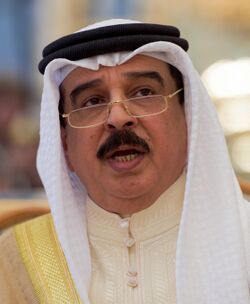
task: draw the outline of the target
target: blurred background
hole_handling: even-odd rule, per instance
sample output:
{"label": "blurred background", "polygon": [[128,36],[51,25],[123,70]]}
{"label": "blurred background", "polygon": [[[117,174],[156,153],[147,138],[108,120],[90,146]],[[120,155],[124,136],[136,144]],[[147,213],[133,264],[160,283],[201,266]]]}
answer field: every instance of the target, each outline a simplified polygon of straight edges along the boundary
{"label": "blurred background", "polygon": [[107,18],[119,18],[138,19],[142,21],[175,25],[180,28],[182,34],[190,43],[189,53],[209,92],[218,111],[219,118],[225,134],[233,165],[238,176],[244,182],[250,182],[250,0],[212,0],[208,1],[190,0],[125,0],[42,0],[0,0],[0,35],[1,39],[0,54],[0,198],[16,197],[20,198],[43,197],[43,189],[35,167],[35,157],[38,143],[39,113],[40,99],[42,87],[42,77],[37,70],[37,65],[40,59],[43,47],[60,36],[69,34],[88,24]]}

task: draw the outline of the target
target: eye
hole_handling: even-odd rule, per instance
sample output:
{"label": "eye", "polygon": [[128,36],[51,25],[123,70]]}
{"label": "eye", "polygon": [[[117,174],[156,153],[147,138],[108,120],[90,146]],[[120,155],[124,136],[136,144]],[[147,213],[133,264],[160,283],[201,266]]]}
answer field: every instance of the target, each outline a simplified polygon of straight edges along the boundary
{"label": "eye", "polygon": [[97,105],[106,104],[108,102],[105,98],[97,96],[92,96],[94,97],[91,97],[81,102],[81,107],[89,107]]}
{"label": "eye", "polygon": [[144,87],[145,88],[141,88],[137,90],[136,91],[133,95],[133,97],[138,97],[147,96],[155,94],[155,93],[152,89]]}

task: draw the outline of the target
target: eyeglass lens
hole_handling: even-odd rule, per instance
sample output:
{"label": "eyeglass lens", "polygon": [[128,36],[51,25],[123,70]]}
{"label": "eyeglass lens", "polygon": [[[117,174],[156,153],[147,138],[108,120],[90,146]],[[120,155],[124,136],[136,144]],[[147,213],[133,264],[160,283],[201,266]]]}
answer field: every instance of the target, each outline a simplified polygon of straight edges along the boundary
{"label": "eyeglass lens", "polygon": [[[129,99],[121,102],[129,114],[136,117],[152,115],[164,111],[166,108],[166,102],[164,96],[158,95],[151,95],[153,96],[148,96],[136,98]],[[109,103],[79,109],[71,112],[69,116],[70,124],[77,127],[84,126],[89,126],[101,123],[106,121],[109,111],[109,107],[113,104],[120,102]]]}

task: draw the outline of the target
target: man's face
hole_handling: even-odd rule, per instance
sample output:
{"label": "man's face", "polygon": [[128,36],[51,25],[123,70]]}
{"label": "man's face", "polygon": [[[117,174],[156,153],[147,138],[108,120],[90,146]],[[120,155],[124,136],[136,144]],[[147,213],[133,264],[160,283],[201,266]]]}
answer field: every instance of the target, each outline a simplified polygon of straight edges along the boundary
{"label": "man's face", "polygon": [[[150,206],[167,188],[173,184],[180,175],[185,165],[187,140],[184,111],[176,95],[169,102],[168,109],[159,115],[141,118],[130,117],[122,103],[112,104],[107,122],[91,128],[81,129],[72,128],[67,124],[62,130],[62,138],[66,157],[70,169],[76,173],[86,188],[90,197],[103,208],[111,212],[127,214],[136,212]],[[81,95],[82,102],[92,104],[98,100],[121,101],[129,98],[155,94],[166,95],[176,92],[177,88],[166,63],[150,57],[139,55],[121,65],[113,67],[102,67],[97,71],[81,68],[74,69],[62,83],[62,89],[64,101],[64,112],[67,113],[76,108],[73,91]],[[111,149],[100,158],[96,156],[102,145],[114,134],[124,130],[131,131],[144,141],[148,148],[132,143],[121,143],[116,149]]]}

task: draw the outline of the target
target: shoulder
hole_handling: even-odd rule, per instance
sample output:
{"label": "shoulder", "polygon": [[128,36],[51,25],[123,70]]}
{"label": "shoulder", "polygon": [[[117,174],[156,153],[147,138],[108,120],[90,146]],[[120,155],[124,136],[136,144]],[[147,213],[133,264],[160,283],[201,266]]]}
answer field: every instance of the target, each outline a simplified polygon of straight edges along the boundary
{"label": "shoulder", "polygon": [[54,227],[52,217],[50,213],[43,215],[23,222],[15,225],[5,230],[1,233],[0,234],[0,247],[2,250],[0,250],[0,258],[3,254],[3,250],[14,250],[18,250],[18,248],[16,240],[16,233],[17,233],[24,229],[29,229],[33,230],[37,228],[38,228],[42,229],[45,225],[46,226],[52,227],[51,230]]}
{"label": "shoulder", "polygon": [[22,254],[20,246],[20,241],[17,237],[22,238],[22,231],[27,229],[31,230],[31,231],[37,227],[51,222],[51,215],[47,214],[28,221],[22,223],[12,227],[3,232],[0,236],[0,303],[37,303],[36,296],[31,282],[25,266],[23,261]]}
{"label": "shoulder", "polygon": [[244,224],[248,224],[249,226],[250,222],[250,201],[246,200],[242,200],[244,201],[240,204],[240,213],[241,219],[242,219]]}
{"label": "shoulder", "polygon": [[13,231],[13,228],[10,228],[2,233],[0,236],[0,265],[2,261],[6,262],[11,259],[13,261],[11,253],[18,252],[18,249]]}
{"label": "shoulder", "polygon": [[245,206],[248,210],[249,212],[250,210],[250,200],[245,200]]}
{"label": "shoulder", "polygon": [[244,243],[245,255],[246,259],[246,263],[249,281],[250,283],[250,202],[246,200],[245,199],[241,205],[240,203],[240,216],[241,222],[242,232]]}
{"label": "shoulder", "polygon": [[48,214],[50,211],[48,204],[45,200],[24,200],[20,199],[16,200],[12,200],[6,199],[8,200],[1,200],[0,205],[0,231],[14,226],[18,224],[38,217],[45,214]]}
{"label": "shoulder", "polygon": [[26,221],[14,226],[12,229],[12,230],[15,235],[17,239],[18,237],[18,236],[21,232],[28,231],[32,233],[42,233],[43,231],[47,233],[47,232],[51,232],[54,231],[54,226],[52,217],[50,213],[43,215],[30,220]]}
{"label": "shoulder", "polygon": [[36,228],[38,226],[45,225],[49,223],[52,225],[52,219],[51,214],[46,214],[24,222],[20,223],[9,228],[3,231],[0,235],[0,260],[3,259],[8,259],[8,255],[9,257],[12,252],[18,252],[19,250],[18,244],[16,238],[16,233],[17,233],[23,229],[27,228],[31,229],[31,230]]}
{"label": "shoulder", "polygon": [[[80,301],[66,261],[56,233],[51,215],[48,214],[29,221],[25,222],[13,227],[11,231],[6,233],[3,237],[3,243],[7,239],[12,239],[10,252],[15,252],[18,266],[20,270],[18,273],[18,278],[11,278],[10,285],[6,288],[15,290],[16,289],[20,290],[20,294],[25,289],[23,285],[24,280],[26,279],[27,291],[25,291],[25,295],[29,300],[24,303],[62,303],[63,298],[68,303],[80,303]],[[32,293],[37,295],[38,300],[31,301]],[[15,265],[8,268],[8,272],[14,273]],[[9,303],[23,303],[18,301],[6,302]],[[0,303],[6,303],[2,300],[0,294]],[[12,264],[12,260],[7,262]],[[26,295],[29,291],[29,296]]]}
{"label": "shoulder", "polygon": [[248,244],[247,248],[249,248],[248,251],[249,250],[250,252],[250,247],[249,247],[250,243],[250,202],[246,200],[244,200],[240,202],[239,207],[239,212],[241,224],[242,229],[244,238],[246,244]]}

